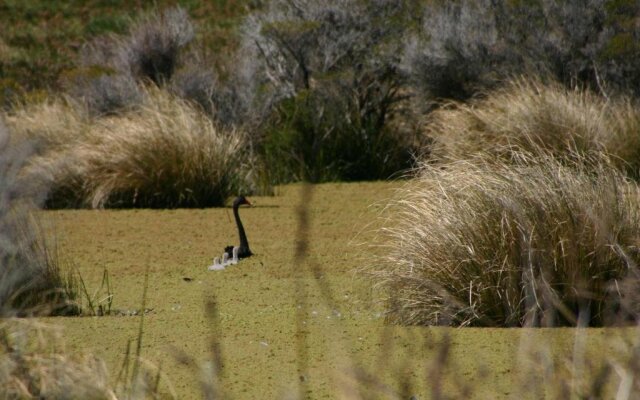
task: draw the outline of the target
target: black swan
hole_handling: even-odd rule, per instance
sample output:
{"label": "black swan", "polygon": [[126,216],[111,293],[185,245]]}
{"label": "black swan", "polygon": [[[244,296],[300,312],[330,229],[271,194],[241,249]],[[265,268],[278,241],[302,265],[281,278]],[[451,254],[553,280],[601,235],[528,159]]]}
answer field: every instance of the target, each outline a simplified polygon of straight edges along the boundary
{"label": "black swan", "polygon": [[[233,211],[238,231],[240,242],[237,252],[237,259],[245,258],[249,257],[253,254],[250,249],[249,245],[242,223],[240,219],[238,210],[240,205],[252,205],[244,196],[239,196],[234,200],[233,205]],[[225,252],[229,259],[234,259],[234,246],[230,245],[230,246],[225,247]]]}

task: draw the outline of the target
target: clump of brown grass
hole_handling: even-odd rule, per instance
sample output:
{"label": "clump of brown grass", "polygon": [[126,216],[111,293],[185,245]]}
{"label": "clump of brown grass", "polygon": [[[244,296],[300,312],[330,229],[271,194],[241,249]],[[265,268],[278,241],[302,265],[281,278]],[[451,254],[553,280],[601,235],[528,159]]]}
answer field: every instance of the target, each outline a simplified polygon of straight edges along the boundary
{"label": "clump of brown grass", "polygon": [[552,157],[529,158],[521,153],[514,153],[514,164],[503,164],[481,157],[468,161],[451,163],[441,167],[425,166],[388,207],[390,219],[385,230],[388,252],[374,274],[390,291],[389,320],[405,324],[517,326],[540,325],[550,326],[584,324],[599,325],[639,318],[636,293],[640,281],[636,263],[640,260],[640,192],[637,185],[628,181],[619,171],[605,163],[583,159],[567,166]]}
{"label": "clump of brown grass", "polygon": [[144,104],[134,111],[101,118],[88,118],[73,104],[60,102],[16,111],[11,117],[17,132],[23,136],[39,139],[42,144],[38,156],[33,158],[23,173],[26,179],[43,181],[52,187],[48,205],[58,207],[72,206],[105,207],[203,207],[223,204],[224,200],[237,192],[252,189],[252,151],[246,135],[240,131],[218,129],[207,116],[196,107],[164,90],[153,87],[146,90]]}
{"label": "clump of brown grass", "polygon": [[69,99],[59,97],[57,98],[49,98],[42,102],[34,103],[27,103],[14,107],[7,118],[7,122],[17,139],[31,141],[37,143],[40,151],[48,150],[53,146],[59,146],[68,145],[85,137],[89,127],[89,119],[87,115],[81,108],[75,107]]}
{"label": "clump of brown grass", "polygon": [[23,320],[7,319],[0,324],[0,389],[0,396],[4,398],[57,398],[112,399],[117,398],[109,383],[108,372],[103,361],[90,355],[71,357],[67,354],[62,343],[60,330],[31,320]]}
{"label": "clump of brown grass", "polygon": [[222,204],[226,198],[241,188],[245,182],[243,173],[247,174],[251,157],[246,135],[239,131],[222,131],[216,128],[208,117],[190,104],[161,90],[150,89],[149,102],[137,112],[101,120],[93,127],[92,136],[98,140],[81,144],[75,149],[84,165],[86,203],[93,207],[115,206],[173,207],[186,206],[202,207]]}
{"label": "clump of brown grass", "polygon": [[34,211],[44,197],[38,192],[41,188],[19,178],[19,172],[32,154],[32,149],[28,142],[14,142],[9,130],[0,117],[0,316],[78,314],[80,310],[74,303],[77,296],[75,282],[72,275],[64,275],[57,254],[48,245],[40,225],[34,215]]}
{"label": "clump of brown grass", "polygon": [[15,107],[7,116],[7,123],[13,133],[12,138],[13,146],[22,143],[29,143],[34,150],[26,164],[20,177],[23,182],[28,182],[34,191],[42,193],[49,197],[49,205],[76,206],[82,203],[81,195],[82,191],[82,164],[73,153],[77,145],[90,139],[90,120],[87,114],[67,98],[50,98],[40,103],[25,103]]}
{"label": "clump of brown grass", "polygon": [[[16,398],[79,399],[109,399],[176,398],[170,382],[158,367],[142,358],[138,350],[135,355],[130,353],[130,347],[127,348],[123,369],[114,383],[105,363],[101,358],[86,353],[72,354],[65,347],[61,328],[33,320],[23,319],[5,319],[0,324],[0,397],[12,399]],[[134,364],[133,371],[128,370],[130,362]],[[161,384],[166,386],[161,390]],[[140,333],[137,341],[141,340]]]}
{"label": "clump of brown grass", "polygon": [[432,114],[426,133],[434,139],[433,156],[438,159],[453,160],[465,159],[479,153],[490,153],[507,160],[513,150],[536,152],[541,150],[562,159],[578,154],[593,156],[602,153],[607,154],[615,164],[637,176],[640,165],[640,113],[631,100],[624,98],[606,99],[587,90],[569,90],[557,83],[544,83],[538,79],[529,80],[518,79],[480,99],[466,104],[451,104]]}

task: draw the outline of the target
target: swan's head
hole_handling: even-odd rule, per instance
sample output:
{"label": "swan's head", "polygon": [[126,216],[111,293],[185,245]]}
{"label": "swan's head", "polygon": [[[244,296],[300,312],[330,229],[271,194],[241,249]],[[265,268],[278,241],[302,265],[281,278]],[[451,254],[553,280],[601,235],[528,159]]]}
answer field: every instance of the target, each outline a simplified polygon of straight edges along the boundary
{"label": "swan's head", "polygon": [[243,195],[239,196],[235,199],[233,204],[235,208],[236,207],[242,205],[247,205],[251,206],[251,204]]}

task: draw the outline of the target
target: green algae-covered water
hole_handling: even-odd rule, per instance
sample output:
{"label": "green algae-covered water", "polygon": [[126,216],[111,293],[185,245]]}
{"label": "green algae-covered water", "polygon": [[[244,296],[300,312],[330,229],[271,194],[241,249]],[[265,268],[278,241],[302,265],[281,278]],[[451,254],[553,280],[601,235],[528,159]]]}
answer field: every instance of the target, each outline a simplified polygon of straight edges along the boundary
{"label": "green algae-covered water", "polygon": [[[356,271],[375,260],[375,229],[379,227],[378,214],[400,182],[309,185],[308,197],[302,197],[304,185],[291,185],[278,188],[276,197],[249,197],[254,206],[240,210],[254,256],[222,271],[206,270],[227,244],[238,244],[231,208],[176,210],[69,210],[44,212],[62,258],[76,265],[90,291],[99,289],[105,269],[110,279],[115,315],[99,317],[50,318],[45,321],[62,327],[68,352],[81,354],[92,353],[104,359],[114,381],[121,369],[129,341],[136,341],[141,317],[127,315],[141,307],[146,270],[148,281],[141,351],[146,362],[161,369],[160,391],[165,398],[203,398],[201,381],[216,382],[226,399],[289,399],[301,395],[309,399],[360,398],[437,398],[440,392],[455,398],[536,398],[559,395],[563,382],[584,381],[586,386],[611,356],[624,360],[638,336],[633,329],[505,329],[406,327],[385,325],[381,293]],[[308,220],[306,231],[299,228],[301,201],[305,204]],[[307,246],[303,257],[295,254],[301,243]]]}

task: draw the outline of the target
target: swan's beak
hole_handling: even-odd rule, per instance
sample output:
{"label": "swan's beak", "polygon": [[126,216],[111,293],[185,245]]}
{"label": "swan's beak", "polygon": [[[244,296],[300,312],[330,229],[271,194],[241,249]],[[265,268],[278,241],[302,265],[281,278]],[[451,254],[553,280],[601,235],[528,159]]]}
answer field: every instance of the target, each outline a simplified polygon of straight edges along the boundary
{"label": "swan's beak", "polygon": [[249,206],[253,206],[251,202],[247,199],[245,199],[245,204]]}

